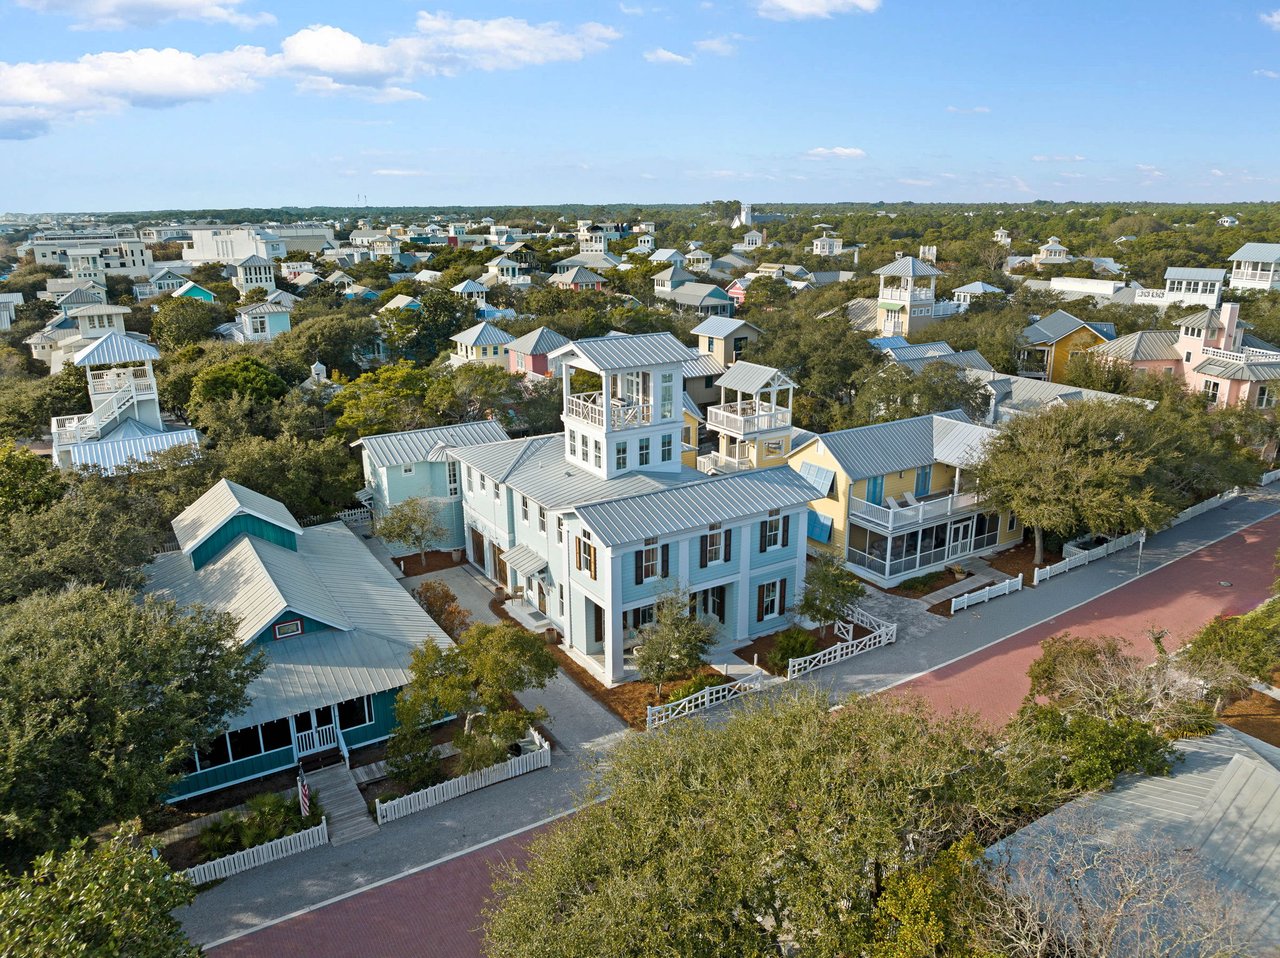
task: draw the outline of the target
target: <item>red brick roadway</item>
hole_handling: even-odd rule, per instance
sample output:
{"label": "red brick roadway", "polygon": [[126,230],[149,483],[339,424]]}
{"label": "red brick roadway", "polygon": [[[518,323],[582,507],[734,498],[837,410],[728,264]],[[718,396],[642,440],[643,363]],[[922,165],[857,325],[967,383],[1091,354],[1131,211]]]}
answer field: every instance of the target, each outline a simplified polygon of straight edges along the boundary
{"label": "red brick roadway", "polygon": [[1153,628],[1167,630],[1166,648],[1173,649],[1191,637],[1205,623],[1219,615],[1234,615],[1253,609],[1266,599],[1276,575],[1274,562],[1280,538],[1279,516],[1261,521],[1065,613],[1006,638],[985,649],[913,679],[898,687],[924,696],[940,710],[967,709],[1001,725],[1015,713],[1028,690],[1027,668],[1038,655],[1041,640],[1065,632],[1082,636],[1118,635],[1130,641],[1135,653],[1154,659],[1154,648],[1146,633]]}
{"label": "red brick roadway", "polygon": [[[1146,633],[1152,627],[1168,630],[1167,646],[1176,647],[1215,615],[1245,612],[1263,602],[1275,577],[1273,562],[1280,536],[1280,515],[1256,524],[1076,608],[900,686],[923,695],[941,709],[967,708],[1001,724],[1015,712],[1028,687],[1026,672],[1044,638],[1067,631],[1080,635],[1118,635],[1129,639],[1141,654],[1154,655]],[[525,848],[536,828],[327,904],[210,949],[215,958],[377,958],[400,956],[432,958],[481,958],[479,917],[492,887],[492,867],[503,861],[523,862]]]}
{"label": "red brick roadway", "polygon": [[357,893],[206,950],[214,958],[447,958],[482,958],[480,916],[492,889],[493,868],[507,860],[523,865],[526,846],[545,824],[401,877],[361,890]]}

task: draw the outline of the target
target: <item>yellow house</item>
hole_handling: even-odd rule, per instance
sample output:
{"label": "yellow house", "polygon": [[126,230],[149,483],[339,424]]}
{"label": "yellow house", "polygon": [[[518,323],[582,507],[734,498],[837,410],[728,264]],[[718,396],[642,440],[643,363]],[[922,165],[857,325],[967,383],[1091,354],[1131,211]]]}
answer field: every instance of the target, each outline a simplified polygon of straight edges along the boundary
{"label": "yellow house", "polygon": [[695,326],[691,332],[696,337],[696,345],[691,352],[693,358],[684,366],[685,388],[696,404],[703,408],[720,398],[715,380],[738,360],[745,349],[759,338],[761,331],[751,323],[725,316],[711,316]]}
{"label": "yellow house", "polygon": [[1109,323],[1088,324],[1063,310],[1057,310],[1027,328],[1022,334],[1027,344],[1022,350],[1020,358],[1020,373],[1025,376],[1064,384],[1069,358],[1116,338],[1114,325]]}
{"label": "yellow house", "polygon": [[681,457],[682,465],[691,469],[696,469],[698,455],[700,426],[705,422],[705,418],[686,391],[683,398],[683,423],[681,436],[682,448]]}
{"label": "yellow house", "polygon": [[791,450],[792,431],[791,404],[795,383],[775,368],[740,360],[716,380],[721,402],[707,409],[707,428],[717,434],[717,450],[697,459],[697,469],[710,473],[724,473],[780,465]]}
{"label": "yellow house", "polygon": [[861,576],[886,588],[974,555],[986,554],[1019,543],[1024,530],[1012,515],[984,509],[969,474],[995,430],[971,423],[960,410],[822,434],[792,450],[786,462],[811,481],[819,495],[811,502],[808,523],[809,548],[838,557]]}

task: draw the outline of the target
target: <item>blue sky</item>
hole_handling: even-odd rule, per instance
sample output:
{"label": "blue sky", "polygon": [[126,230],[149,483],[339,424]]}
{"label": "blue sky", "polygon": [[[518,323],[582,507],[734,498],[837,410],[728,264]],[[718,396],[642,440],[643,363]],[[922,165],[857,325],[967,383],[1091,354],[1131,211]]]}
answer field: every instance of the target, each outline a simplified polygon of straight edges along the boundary
{"label": "blue sky", "polygon": [[1280,194],[1280,0],[1111,0],[1040,6],[987,0],[674,0],[472,2],[449,7],[397,0],[274,2],[267,0],[0,0],[0,210],[86,210],[334,204],[428,205],[587,202],[693,202],[714,198],[787,201],[1264,200]]}

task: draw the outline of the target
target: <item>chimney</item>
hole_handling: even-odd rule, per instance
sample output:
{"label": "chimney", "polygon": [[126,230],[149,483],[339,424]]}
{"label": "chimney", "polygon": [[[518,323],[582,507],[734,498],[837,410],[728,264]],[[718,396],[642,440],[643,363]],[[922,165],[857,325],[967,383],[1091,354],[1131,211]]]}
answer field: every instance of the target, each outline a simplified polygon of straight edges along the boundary
{"label": "chimney", "polygon": [[902,251],[895,251],[894,258],[896,260],[900,260],[903,255]]}

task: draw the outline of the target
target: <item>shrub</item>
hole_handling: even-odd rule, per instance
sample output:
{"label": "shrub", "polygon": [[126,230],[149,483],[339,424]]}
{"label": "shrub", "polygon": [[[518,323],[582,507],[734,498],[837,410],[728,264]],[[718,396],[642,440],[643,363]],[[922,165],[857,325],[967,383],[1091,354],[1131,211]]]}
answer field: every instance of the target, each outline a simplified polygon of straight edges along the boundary
{"label": "shrub", "polygon": [[200,861],[208,861],[289,835],[319,824],[323,814],[318,792],[312,789],[310,801],[310,812],[305,818],[301,815],[295,795],[268,793],[258,795],[247,800],[248,812],[242,816],[227,813],[199,834]]}
{"label": "shrub", "polygon": [[916,577],[906,580],[899,585],[900,590],[909,592],[923,594],[931,590],[931,587],[943,577],[943,572],[933,572],[922,576]]}
{"label": "shrub", "polygon": [[1180,653],[1179,658],[1193,666],[1211,665],[1216,661],[1229,663],[1249,678],[1267,682],[1280,663],[1280,640],[1277,636],[1274,612],[1265,607],[1248,615],[1229,618],[1218,618],[1206,625]]}
{"label": "shrub", "polygon": [[766,656],[766,664],[772,672],[779,674],[786,672],[789,660],[813,654],[816,650],[816,641],[812,634],[806,630],[792,626],[778,635],[773,648]]}
{"label": "shrub", "polygon": [[671,703],[691,696],[710,687],[715,687],[726,683],[728,680],[724,675],[700,674],[672,688],[668,699]]}
{"label": "shrub", "polygon": [[456,639],[471,625],[471,614],[460,604],[455,593],[444,583],[427,579],[418,586],[414,596],[431,617],[451,638]]}

